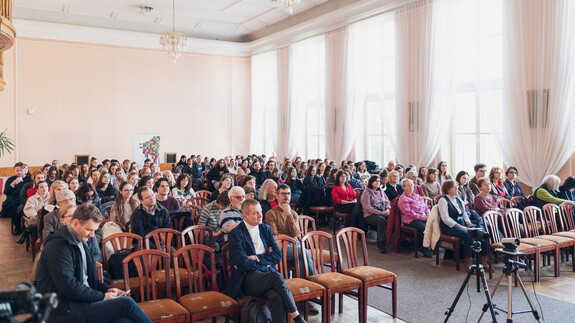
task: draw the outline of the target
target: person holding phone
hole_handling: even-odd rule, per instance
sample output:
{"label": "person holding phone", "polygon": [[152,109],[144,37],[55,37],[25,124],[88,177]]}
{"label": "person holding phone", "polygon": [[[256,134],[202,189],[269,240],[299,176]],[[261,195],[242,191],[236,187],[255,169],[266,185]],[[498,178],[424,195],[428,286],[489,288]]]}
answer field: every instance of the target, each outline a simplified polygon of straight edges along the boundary
{"label": "person holding phone", "polygon": [[97,279],[96,262],[91,253],[89,244],[93,242],[94,234],[103,220],[103,216],[95,205],[87,203],[77,207],[69,224],[61,227],[46,239],[37,270],[37,289],[39,293],[57,293],[59,306],[51,312],[50,321],[57,322],[111,322],[115,321],[152,322],[131,297],[119,297],[127,294],[118,288],[111,288]]}

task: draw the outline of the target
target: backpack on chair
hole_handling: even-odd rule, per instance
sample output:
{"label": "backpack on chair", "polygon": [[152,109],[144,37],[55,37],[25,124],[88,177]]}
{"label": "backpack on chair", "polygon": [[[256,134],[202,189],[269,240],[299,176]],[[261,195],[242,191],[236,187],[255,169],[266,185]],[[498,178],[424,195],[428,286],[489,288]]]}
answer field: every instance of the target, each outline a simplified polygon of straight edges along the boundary
{"label": "backpack on chair", "polygon": [[251,298],[241,309],[241,323],[271,323],[272,321],[271,312],[268,306],[258,301],[254,298]]}

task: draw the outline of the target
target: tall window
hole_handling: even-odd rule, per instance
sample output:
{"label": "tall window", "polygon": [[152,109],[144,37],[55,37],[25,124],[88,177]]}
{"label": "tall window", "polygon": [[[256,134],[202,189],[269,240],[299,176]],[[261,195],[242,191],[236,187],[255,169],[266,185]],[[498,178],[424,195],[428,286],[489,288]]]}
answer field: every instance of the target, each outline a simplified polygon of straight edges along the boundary
{"label": "tall window", "polygon": [[278,87],[277,62],[277,51],[272,51],[252,56],[252,114],[251,137],[251,143],[250,152],[261,154],[262,153],[269,155],[276,150],[275,144],[277,139],[277,121],[278,101],[277,97]]}
{"label": "tall window", "polygon": [[396,86],[395,75],[395,28],[393,15],[382,15],[351,25],[349,31],[350,67],[348,73],[351,79],[350,86],[355,88],[354,95],[363,95],[363,109],[359,127],[363,130],[356,142],[356,159],[369,159],[382,164],[389,160],[395,159],[395,154],[390,140],[395,133],[395,90]]}
{"label": "tall window", "polygon": [[[458,20],[454,29],[454,44],[456,55],[454,74],[455,83],[454,112],[452,128],[453,133],[446,146],[450,146],[454,173],[460,170],[472,171],[474,163],[483,162],[489,166],[502,165],[502,155],[497,141],[497,137],[501,130],[498,125],[501,117],[502,97],[502,7],[501,0],[465,0],[454,3],[454,9],[457,13]],[[442,153],[446,152],[445,148]]]}
{"label": "tall window", "polygon": [[292,73],[290,83],[291,88],[290,97],[290,108],[292,127],[298,132],[298,136],[293,136],[299,144],[298,154],[304,158],[323,158],[325,153],[325,38],[323,35],[293,44],[291,50],[291,69]]}

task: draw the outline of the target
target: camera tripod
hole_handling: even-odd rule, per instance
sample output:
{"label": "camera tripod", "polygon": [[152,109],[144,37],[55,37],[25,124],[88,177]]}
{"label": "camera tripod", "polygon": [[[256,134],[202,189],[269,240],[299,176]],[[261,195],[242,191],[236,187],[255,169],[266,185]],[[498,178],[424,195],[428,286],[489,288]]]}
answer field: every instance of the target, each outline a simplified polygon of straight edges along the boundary
{"label": "camera tripod", "polygon": [[[493,322],[497,322],[496,317],[495,308],[492,302],[491,293],[490,295],[485,273],[484,266],[480,262],[479,258],[480,258],[479,254],[481,251],[481,241],[475,241],[473,245],[474,258],[475,258],[474,264],[469,267],[467,275],[464,281],[459,290],[457,295],[452,304],[445,313],[446,317],[444,323],[448,322],[448,321],[456,306],[472,275],[475,273],[476,275],[477,292],[480,292],[480,280],[482,284],[487,302],[483,309],[483,315],[488,308],[490,311]],[[460,255],[453,255],[457,257]]]}
{"label": "camera tripod", "polygon": [[[521,278],[518,274],[518,268],[525,267],[525,263],[516,261],[510,259],[515,256],[525,255],[520,252],[510,252],[508,253],[502,249],[497,249],[494,251],[505,254],[504,262],[505,266],[502,274],[495,285],[492,292],[491,297],[494,296],[504,276],[507,276],[507,311],[501,309],[494,305],[493,307],[500,311],[507,313],[507,323],[513,322],[512,317],[515,314],[521,314],[531,312],[538,323],[540,318],[538,313],[527,292]],[[530,311],[512,312],[512,282],[514,277],[519,285],[531,309]],[[490,303],[485,304],[482,310],[483,311],[478,321],[480,322]]]}

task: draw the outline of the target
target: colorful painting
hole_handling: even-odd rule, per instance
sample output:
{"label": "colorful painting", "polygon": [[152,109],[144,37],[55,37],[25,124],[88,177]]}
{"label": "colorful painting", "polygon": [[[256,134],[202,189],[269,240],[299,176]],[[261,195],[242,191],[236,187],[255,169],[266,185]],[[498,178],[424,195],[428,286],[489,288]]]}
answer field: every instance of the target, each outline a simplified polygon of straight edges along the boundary
{"label": "colorful painting", "polygon": [[137,162],[141,167],[143,164],[145,159],[151,159],[153,163],[160,164],[160,135],[156,134],[133,134],[133,160]]}

